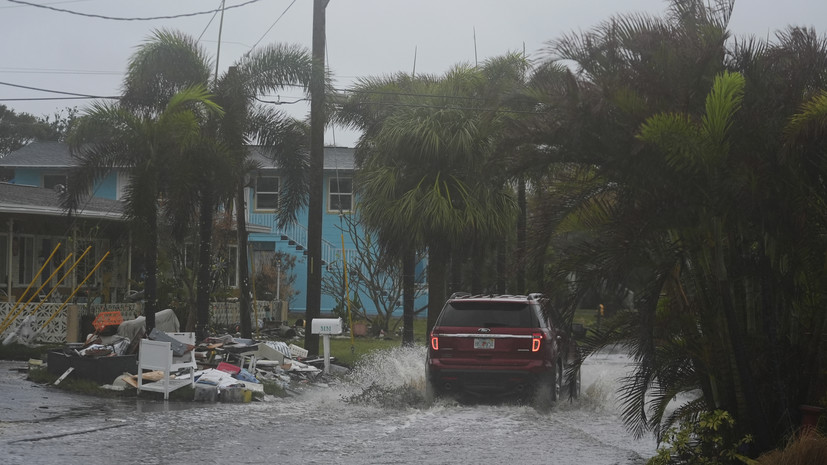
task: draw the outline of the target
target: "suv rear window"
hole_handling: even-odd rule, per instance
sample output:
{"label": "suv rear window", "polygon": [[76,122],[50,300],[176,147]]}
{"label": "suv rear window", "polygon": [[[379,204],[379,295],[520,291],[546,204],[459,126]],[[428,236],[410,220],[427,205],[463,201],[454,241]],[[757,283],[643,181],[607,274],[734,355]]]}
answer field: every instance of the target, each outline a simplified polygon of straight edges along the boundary
{"label": "suv rear window", "polygon": [[468,326],[493,328],[498,327],[539,327],[535,313],[529,305],[523,302],[471,301],[464,301],[456,300],[449,303],[442,311],[438,324],[442,326]]}

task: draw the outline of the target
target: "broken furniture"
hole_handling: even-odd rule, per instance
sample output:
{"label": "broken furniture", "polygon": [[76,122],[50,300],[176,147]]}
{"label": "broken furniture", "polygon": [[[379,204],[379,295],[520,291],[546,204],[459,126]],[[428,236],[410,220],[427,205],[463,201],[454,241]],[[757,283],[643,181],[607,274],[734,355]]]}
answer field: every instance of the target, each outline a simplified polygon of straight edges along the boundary
{"label": "broken furniture", "polygon": [[125,372],[134,373],[137,367],[136,355],[86,356],[81,356],[77,350],[83,344],[69,344],[65,350],[52,350],[47,353],[47,371],[54,375],[59,375],[65,372],[70,368],[74,368],[73,376],[94,381],[99,384],[110,384]]}
{"label": "broken furniture", "polygon": [[[138,360],[138,394],[143,390],[164,392],[164,400],[168,400],[170,392],[187,385],[194,386],[194,374],[197,369],[193,347],[195,340],[195,334],[191,332],[171,333],[166,334],[179,343],[186,345],[189,349],[179,356],[173,355],[173,342],[166,340],[159,340],[141,339]],[[143,383],[143,376],[144,370],[157,370],[163,372],[162,378],[155,382]],[[172,376],[182,370],[188,371],[188,378],[176,378]]]}

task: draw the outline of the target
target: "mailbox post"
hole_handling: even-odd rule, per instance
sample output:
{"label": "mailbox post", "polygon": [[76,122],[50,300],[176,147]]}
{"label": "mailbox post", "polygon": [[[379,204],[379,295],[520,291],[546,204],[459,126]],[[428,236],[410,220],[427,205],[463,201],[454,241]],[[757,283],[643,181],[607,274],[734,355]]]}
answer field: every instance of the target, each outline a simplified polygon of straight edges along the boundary
{"label": "mailbox post", "polygon": [[318,334],[323,336],[324,368],[324,373],[328,373],[330,364],[330,335],[338,335],[343,333],[343,322],[341,318],[314,318],[311,322],[311,334]]}

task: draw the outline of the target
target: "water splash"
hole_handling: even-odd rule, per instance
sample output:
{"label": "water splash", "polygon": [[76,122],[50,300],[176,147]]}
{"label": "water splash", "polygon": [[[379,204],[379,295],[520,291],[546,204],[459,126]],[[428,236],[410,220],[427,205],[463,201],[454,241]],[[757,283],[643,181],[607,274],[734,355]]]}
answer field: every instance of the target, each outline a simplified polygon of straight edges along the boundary
{"label": "water splash", "polygon": [[371,353],[363,358],[345,380],[350,393],[342,396],[342,400],[347,403],[365,405],[371,405],[383,408],[419,408],[425,406],[425,369],[426,347],[397,347]]}
{"label": "water splash", "polygon": [[347,380],[355,385],[366,387],[372,385],[376,385],[384,387],[398,387],[406,385],[411,385],[424,388],[426,348],[421,346],[413,347],[398,347],[374,352],[362,358]]}
{"label": "water splash", "polygon": [[[425,371],[426,347],[398,347],[377,351],[363,357],[353,370],[336,386],[335,393],[339,400],[345,403],[389,409],[423,409],[429,406],[425,398]],[[582,390],[578,399],[570,399],[567,394],[552,408],[551,412],[579,410],[585,412],[603,412],[616,415],[619,411],[619,403],[617,397],[618,379],[628,373],[631,360],[626,353],[598,353],[585,360],[582,367]],[[437,399],[436,407],[443,408],[457,405],[458,400],[447,398]],[[499,400],[493,404],[507,404],[513,406],[514,402]],[[484,400],[477,399],[476,404],[489,404]]]}

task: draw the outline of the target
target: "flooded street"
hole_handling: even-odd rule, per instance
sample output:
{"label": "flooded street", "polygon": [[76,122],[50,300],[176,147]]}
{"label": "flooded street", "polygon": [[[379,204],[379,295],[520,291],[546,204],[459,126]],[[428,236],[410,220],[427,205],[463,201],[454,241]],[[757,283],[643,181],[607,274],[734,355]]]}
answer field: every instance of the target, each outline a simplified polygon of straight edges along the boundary
{"label": "flooded street", "polygon": [[544,463],[590,465],[613,464],[642,464],[655,453],[655,441],[648,437],[636,441],[622,426],[615,399],[616,379],[628,372],[626,355],[606,354],[588,358],[582,369],[583,394],[579,400],[559,402],[550,412],[540,412],[529,406],[494,404],[463,405],[444,399],[427,408],[422,403],[424,349],[398,350],[381,353],[360,366],[347,380],[330,386],[309,388],[297,397],[245,404],[208,404],[134,400],[112,400],[69,394],[22,380],[23,375],[8,375],[8,361],[0,378],[0,449],[7,464],[87,464],[91,463],[198,464],[259,463],[314,464],[346,463],[373,464],[408,463]]}

